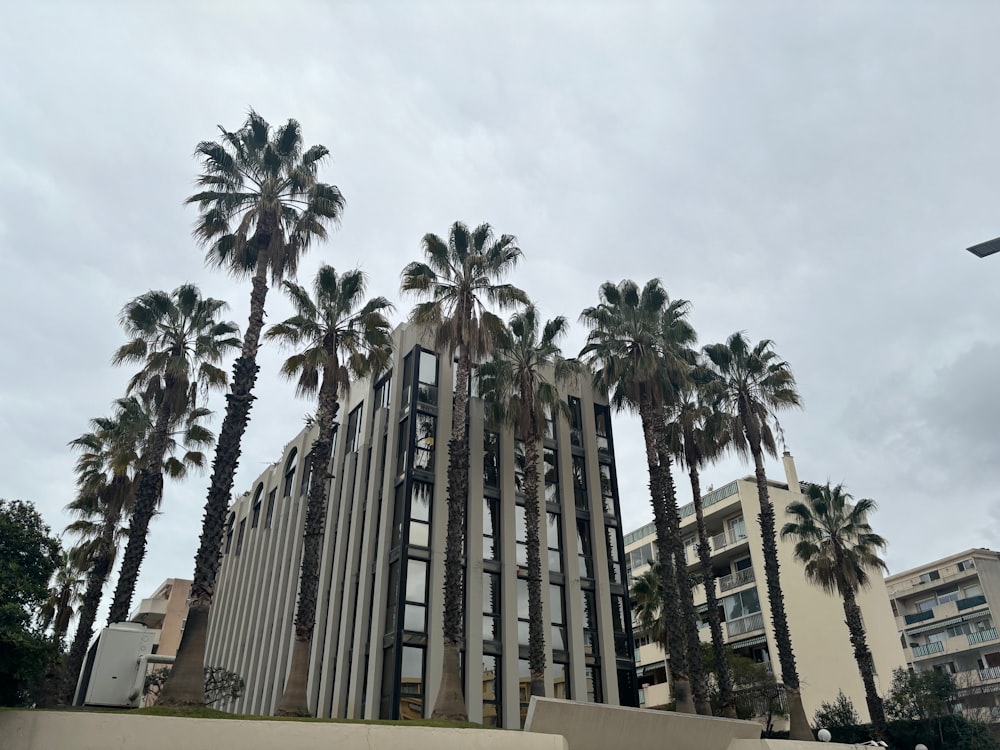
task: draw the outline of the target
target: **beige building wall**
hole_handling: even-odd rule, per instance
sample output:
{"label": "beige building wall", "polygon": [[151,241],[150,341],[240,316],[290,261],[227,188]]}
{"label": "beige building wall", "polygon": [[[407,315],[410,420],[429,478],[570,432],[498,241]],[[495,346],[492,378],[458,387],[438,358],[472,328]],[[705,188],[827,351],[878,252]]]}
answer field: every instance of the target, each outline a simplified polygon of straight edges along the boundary
{"label": "beige building wall", "polygon": [[[192,581],[185,579],[167,578],[150,597],[142,599],[129,618],[131,622],[142,623],[155,632],[155,654],[167,656],[176,656],[188,613],[188,600]],[[162,668],[162,665],[148,665],[147,672]],[[150,695],[146,700],[146,705],[151,705],[153,700]]]}
{"label": "beige building wall", "polygon": [[[768,481],[769,496],[775,510],[781,585],[805,709],[810,719],[822,702],[834,700],[840,690],[851,699],[861,718],[868,720],[864,690],[851,647],[841,599],[806,581],[802,565],[794,560],[793,543],[780,540],[780,530],[789,517],[783,512],[787,505],[802,498],[793,458],[786,454],[784,464],[787,482]],[[724,623],[723,630],[728,643],[737,650],[760,661],[781,681],[781,673],[767,593],[760,527],[758,491],[752,476],[704,493],[705,520],[712,543],[712,563],[716,578],[716,595],[719,600],[738,595],[745,599],[754,590],[761,611]],[[873,654],[880,693],[888,689],[893,669],[905,665],[884,581],[874,575],[871,587],[858,596],[869,644]],[[697,531],[692,505],[682,506],[682,532],[688,545],[688,562],[693,572],[699,567],[694,544]],[[664,660],[663,650],[654,644],[640,648],[636,666],[642,683],[649,664]],[[651,524],[625,536],[627,555],[656,541]],[[670,701],[666,683],[645,687],[645,704],[652,707]],[[694,589],[695,606],[703,608],[706,599],[702,585]],[[710,632],[706,623],[699,632],[704,642],[710,642]],[[631,575],[642,573],[646,566],[632,566]]]}

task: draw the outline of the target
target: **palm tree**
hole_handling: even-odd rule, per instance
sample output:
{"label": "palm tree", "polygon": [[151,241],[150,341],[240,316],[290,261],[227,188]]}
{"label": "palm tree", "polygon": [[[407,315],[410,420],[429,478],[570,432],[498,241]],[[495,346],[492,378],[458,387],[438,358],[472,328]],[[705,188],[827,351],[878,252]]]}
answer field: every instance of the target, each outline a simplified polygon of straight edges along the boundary
{"label": "palm tree", "polygon": [[542,607],[542,573],[539,532],[540,510],[538,491],[538,449],[547,412],[569,414],[568,404],[559,396],[558,387],[581,371],[577,361],[563,359],[557,342],[568,330],[567,320],[562,315],[546,322],[541,328],[537,309],[530,303],[527,308],[511,317],[508,327],[497,335],[493,358],[479,367],[480,393],[493,424],[510,425],[524,442],[524,509],[526,536],[529,633],[528,653],[531,695],[544,696],[545,646]]}
{"label": "palm tree", "polygon": [[664,651],[668,651],[668,610],[665,606],[664,593],[662,582],[665,574],[662,564],[658,561],[651,561],[649,568],[634,579],[630,592],[632,606],[636,616],[636,624],[640,632],[649,639],[661,645]]}
{"label": "palm tree", "polygon": [[207,261],[241,278],[251,277],[250,313],[240,355],[235,362],[225,416],[220,430],[191,588],[188,617],[175,662],[159,699],[162,705],[204,706],[204,661],[209,610],[214,593],[225,521],[259,368],[256,361],[262,328],[269,280],[274,284],[295,273],[300,258],[314,240],[326,238],[326,224],[338,221],[345,203],[338,188],[318,181],[317,170],[329,150],[318,144],[304,150],[299,122],[291,120],[275,130],[252,109],[242,127],[234,133],[221,128],[222,140],[200,142],[195,153],[201,159],[203,171],[197,182],[205,189],[186,199],[199,205],[200,216],[193,234],[208,248]]}
{"label": "palm tree", "polygon": [[37,623],[41,629],[46,630],[51,627],[54,640],[61,641],[65,634],[81,600],[81,591],[86,581],[85,570],[79,567],[76,560],[69,554],[61,553],[58,566],[53,574],[47,598],[37,614]]}
{"label": "palm tree", "polygon": [[[93,631],[93,627],[103,590],[112,569],[120,542],[134,506],[139,468],[143,465],[156,412],[153,404],[135,397],[128,397],[116,401],[113,416],[91,420],[91,430],[69,443],[80,452],[76,465],[78,495],[66,508],[78,518],[65,529],[81,539],[70,552],[73,564],[87,572],[85,591],[79,607],[77,630],[68,657],[63,692],[66,700],[72,701],[80,671]],[[183,479],[189,467],[203,467],[204,457],[197,447],[212,439],[212,434],[198,424],[198,420],[207,415],[206,409],[188,411],[182,431],[169,434],[161,470],[170,478]],[[179,450],[184,450],[180,458],[172,455]]]}
{"label": "palm tree", "polygon": [[127,619],[140,569],[145,555],[148,526],[161,500],[163,487],[162,466],[171,431],[198,407],[210,391],[223,389],[227,383],[226,372],[217,366],[227,352],[240,346],[235,323],[219,321],[216,316],[228,306],[224,301],[202,297],[196,286],[186,283],[172,292],[150,291],[129,302],[122,311],[120,321],[129,340],[117,350],[113,358],[114,364],[139,363],[143,366],[132,378],[127,389],[128,394],[142,393],[156,405],[155,418],[137,477],[136,497],[129,523],[129,536],[109,614],[109,624]]}
{"label": "palm tree", "polygon": [[286,281],[283,286],[295,309],[296,315],[268,329],[265,337],[301,348],[283,364],[282,374],[288,378],[297,378],[299,395],[318,395],[316,418],[318,431],[310,452],[314,474],[309,488],[295,625],[295,637],[290,670],[277,714],[309,716],[307,685],[310,646],[315,623],[320,561],[331,478],[328,472],[332,451],[332,439],[341,392],[348,387],[351,376],[358,378],[383,369],[392,355],[391,326],[385,314],[393,307],[383,296],[365,300],[366,276],[358,269],[339,275],[332,266],[322,265],[314,280],[314,296],[297,284]]}
{"label": "palm tree", "polygon": [[503,322],[486,307],[487,302],[504,310],[528,302],[525,293],[514,285],[497,283],[513,269],[522,255],[513,235],[495,237],[489,224],[484,223],[472,230],[460,222],[454,222],[447,241],[434,234],[426,234],[422,243],[427,262],[412,262],[404,268],[401,277],[401,292],[430,298],[415,305],[410,317],[413,322],[434,330],[437,349],[458,357],[453,404],[453,424],[448,448],[447,491],[448,513],[445,556],[442,677],[432,715],[436,718],[467,720],[467,711],[461,684],[459,656],[463,641],[463,600],[464,592],[462,558],[464,554],[465,516],[468,499],[469,455],[467,419],[471,362],[484,360],[492,351],[495,334],[502,328]]}
{"label": "palm tree", "polygon": [[875,685],[873,656],[868,646],[860,609],[856,599],[857,592],[871,584],[869,573],[887,573],[887,566],[878,554],[888,546],[886,540],[873,532],[867,518],[878,508],[874,500],[868,499],[854,500],[841,483],[833,487],[828,483],[824,486],[809,484],[804,502],[796,501],[787,506],[786,511],[794,520],[786,523],[781,530],[781,537],[795,540],[795,558],[804,564],[806,578],[828,593],[840,595],[855,657],[865,689],[868,708],[877,737],[886,740],[886,721],[883,703]]}
{"label": "palm tree", "polygon": [[[617,284],[606,282],[600,288],[600,305],[584,310],[580,319],[591,329],[581,357],[594,366],[594,386],[610,396],[615,408],[638,412],[642,424],[650,482],[650,496],[657,536],[657,553],[662,566],[662,586],[668,609],[673,612],[692,610],[690,587],[678,583],[684,552],[679,530],[679,514],[671,468],[672,461],[665,440],[665,409],[677,387],[686,382],[689,365],[682,349],[694,341],[695,333],[686,320],[689,303],[683,300],[671,300],[658,279],[652,279],[641,290],[634,281],[625,280]],[[687,655],[687,638],[682,618],[670,618],[667,623],[667,638],[673,694],[680,712],[695,713],[691,692],[691,665]]]}
{"label": "palm tree", "polygon": [[730,336],[725,344],[715,344],[704,347],[706,369],[716,393],[716,405],[726,417],[729,434],[753,457],[760,510],[759,515],[768,598],[789,714],[790,739],[809,741],[813,738],[801,700],[800,683],[785,610],[778,562],[774,507],[769,497],[763,459],[764,452],[777,455],[775,433],[781,434],[776,412],[801,405],[794,376],[788,363],[779,359],[770,340],[763,340],[752,346],[741,331]]}
{"label": "palm tree", "polygon": [[[700,468],[721,455],[729,443],[724,421],[695,387],[682,391],[671,413],[672,420],[668,425],[668,440],[671,450],[679,465],[688,469],[696,518],[698,543],[696,548],[706,597],[707,613],[715,662],[717,666],[716,675],[723,715],[730,718],[736,718],[736,703],[719,613],[719,605],[715,589],[715,577],[711,562],[709,540],[704,517],[700,481]],[[701,648],[700,640],[695,646]]]}

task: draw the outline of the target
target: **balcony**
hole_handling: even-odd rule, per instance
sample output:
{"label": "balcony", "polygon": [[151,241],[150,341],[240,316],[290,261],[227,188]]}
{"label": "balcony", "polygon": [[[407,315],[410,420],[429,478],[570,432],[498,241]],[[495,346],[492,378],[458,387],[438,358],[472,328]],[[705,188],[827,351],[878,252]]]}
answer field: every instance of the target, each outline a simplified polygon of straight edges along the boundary
{"label": "balcony", "polygon": [[912,648],[913,656],[917,658],[928,656],[939,653],[943,653],[945,649],[943,642],[932,642],[925,645]]}
{"label": "balcony", "polygon": [[996,628],[996,627],[974,633],[972,633],[967,635],[968,644],[971,646],[996,640],[1000,637]]}
{"label": "balcony", "polygon": [[983,595],[977,595],[975,596],[969,597],[962,599],[958,599],[956,602],[956,607],[959,612],[974,607],[986,604],[986,597]]}
{"label": "balcony", "polygon": [[726,592],[755,581],[755,576],[752,568],[747,568],[716,579],[718,580],[720,592]]}
{"label": "balcony", "polygon": [[[702,507],[704,509],[723,501],[727,498],[737,494],[738,490],[737,482],[734,481],[724,486],[704,494],[701,499]],[[680,518],[682,519],[694,515],[695,511],[693,503],[682,506],[679,510]]]}
{"label": "balcony", "polygon": [[979,680],[984,682],[992,680],[1000,679],[1000,667],[989,667],[984,669],[978,670],[978,676]]}
{"label": "balcony", "polygon": [[925,611],[912,614],[908,614],[904,616],[905,625],[909,625],[932,619],[934,616],[933,608]]}
{"label": "balcony", "polygon": [[163,621],[167,611],[168,600],[163,598],[149,598],[141,600],[139,607],[132,614],[130,621],[146,625],[147,627],[155,629],[162,627]]}
{"label": "balcony", "polygon": [[751,615],[725,622],[727,634],[730,639],[757,630],[761,630],[764,626],[762,613],[756,613]]}

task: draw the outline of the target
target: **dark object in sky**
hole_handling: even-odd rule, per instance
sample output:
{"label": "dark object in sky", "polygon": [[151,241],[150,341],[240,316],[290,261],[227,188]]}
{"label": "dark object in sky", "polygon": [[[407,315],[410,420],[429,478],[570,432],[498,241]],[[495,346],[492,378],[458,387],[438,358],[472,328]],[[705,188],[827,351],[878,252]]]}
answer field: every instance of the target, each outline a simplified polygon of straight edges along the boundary
{"label": "dark object in sky", "polygon": [[969,247],[968,251],[981,258],[1000,252],[1000,237],[992,240]]}

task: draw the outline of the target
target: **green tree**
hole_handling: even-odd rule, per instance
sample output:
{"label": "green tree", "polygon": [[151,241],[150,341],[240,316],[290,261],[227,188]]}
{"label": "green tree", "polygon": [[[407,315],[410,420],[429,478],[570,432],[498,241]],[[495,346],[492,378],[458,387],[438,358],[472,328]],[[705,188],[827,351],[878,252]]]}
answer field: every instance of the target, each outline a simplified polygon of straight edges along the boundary
{"label": "green tree", "polygon": [[888,716],[894,720],[928,720],[950,715],[953,707],[958,701],[957,687],[951,674],[938,670],[928,670],[911,672],[903,668],[898,668],[893,671],[893,676],[885,707]]}
{"label": "green tree", "polygon": [[[238,329],[234,323],[219,320],[217,315],[228,307],[224,301],[202,297],[196,285],[184,284],[172,292],[150,291],[132,300],[123,309],[119,320],[129,340],[117,350],[113,358],[114,364],[140,364],[141,368],[129,382],[127,394],[141,394],[155,406],[155,416],[137,474],[135,499],[129,522],[128,538],[108,618],[109,624],[127,620],[146,547],[149,524],[161,501],[163,489],[163,461],[171,434],[191,413],[208,414],[201,405],[210,391],[224,389],[227,383],[226,372],[217,366],[228,352],[239,347]],[[208,432],[203,432],[203,444],[208,445]]]}
{"label": "green tree", "polygon": [[338,276],[333,266],[322,265],[313,281],[314,296],[296,283],[285,281],[284,288],[295,309],[295,315],[269,329],[264,336],[300,349],[283,364],[282,374],[289,379],[297,379],[297,392],[304,396],[318,396],[317,433],[309,454],[312,476],[309,485],[291,667],[277,713],[282,715],[310,716],[307,687],[310,647],[315,624],[320,562],[330,485],[329,467],[340,394],[348,388],[352,377],[359,378],[384,369],[392,353],[391,326],[386,316],[393,306],[383,297],[366,298],[366,275],[357,269]]}
{"label": "green tree", "polygon": [[776,455],[775,433],[781,433],[776,415],[778,411],[802,405],[789,364],[779,359],[770,340],[763,340],[752,346],[742,332],[736,332],[724,343],[704,347],[706,370],[710,375],[717,393],[716,406],[729,418],[729,432],[734,440],[741,441],[753,458],[760,510],[758,518],[761,530],[767,592],[782,678],[788,704],[791,740],[811,741],[813,737],[802,703],[800,683],[786,615],[778,562],[775,511],[769,496],[763,459],[765,452]]}
{"label": "green tree", "polygon": [[[637,411],[642,425],[650,482],[650,497],[657,537],[657,553],[661,563],[663,593],[667,608],[673,612],[693,612],[690,586],[678,582],[681,577],[687,580],[686,563],[679,528],[680,519],[671,467],[672,459],[666,444],[666,409],[677,389],[686,382],[689,365],[682,349],[695,341],[694,331],[686,321],[689,304],[683,300],[671,301],[658,279],[653,279],[640,289],[634,281],[624,280],[618,284],[607,282],[600,287],[600,304],[582,311],[581,319],[590,330],[581,357],[594,368],[594,386],[611,395],[611,403],[619,410]],[[695,713],[691,691],[692,663],[687,652],[689,645],[683,616],[667,619],[667,638],[673,694],[680,712]]]}
{"label": "green tree", "polygon": [[[710,461],[718,458],[731,443],[726,431],[727,423],[711,405],[711,395],[693,385],[680,392],[670,412],[667,438],[668,444],[679,465],[688,469],[696,519],[698,543],[696,547],[700,568],[700,578],[706,594],[707,616],[717,668],[715,674],[720,700],[721,715],[732,718],[736,716],[735,696],[728,661],[725,657],[726,650],[715,587],[715,577],[710,557],[711,551],[704,515],[700,482],[700,468]],[[693,646],[700,648],[700,640]]]}
{"label": "green tree", "polygon": [[57,642],[45,636],[44,631],[32,624],[32,615],[46,601],[48,584],[61,559],[61,549],[59,543],[32,504],[24,501],[0,499],[0,587],[0,706],[21,705],[27,701],[26,688],[43,676],[47,666],[57,653]]}
{"label": "green tree", "polygon": [[186,200],[198,205],[200,216],[193,234],[207,247],[207,262],[227,270],[237,278],[251,278],[250,312],[240,354],[236,360],[224,418],[220,430],[196,557],[187,622],[170,677],[163,688],[162,703],[170,705],[204,706],[204,662],[209,610],[215,590],[225,520],[259,369],[257,360],[269,281],[274,284],[295,274],[300,257],[315,240],[326,238],[326,225],[339,220],[345,203],[338,188],[318,181],[318,168],[329,152],[324,146],[316,145],[304,150],[300,124],[293,119],[275,130],[252,109],[242,127],[233,133],[221,127],[221,142],[204,141],[195,149],[203,170],[197,181],[203,189]]}
{"label": "green tree", "polygon": [[872,499],[853,500],[840,484],[832,486],[828,483],[824,486],[810,484],[804,495],[804,501],[789,503],[785,512],[793,519],[783,526],[780,537],[795,540],[795,558],[804,564],[806,578],[827,592],[841,597],[854,655],[865,689],[866,701],[873,726],[879,739],[886,739],[886,719],[882,700],[876,688],[873,656],[868,646],[860,608],[856,598],[858,591],[871,585],[870,573],[880,576],[888,568],[878,553],[886,548],[886,540],[873,532],[867,518],[878,508]]}
{"label": "green tree", "polygon": [[65,553],[60,553],[58,565],[52,576],[46,598],[36,616],[38,626],[43,630],[51,628],[54,640],[61,641],[67,632],[71,620],[80,601],[83,587],[85,583],[85,571],[79,567],[77,560]]}
{"label": "green tree", "polygon": [[813,722],[817,728],[826,728],[853,727],[859,725],[861,722],[852,701],[840,690],[836,699],[832,703],[824,701],[820,703],[820,708],[814,713]]}
{"label": "green tree", "polygon": [[[773,731],[773,717],[786,715],[781,688],[765,664],[757,662],[750,658],[736,653],[727,646],[724,651],[725,667],[732,677],[736,717],[743,720],[762,719],[767,732]],[[719,664],[714,648],[709,644],[703,644],[702,649],[705,671],[714,679],[711,684],[710,695],[713,706],[719,713],[722,709],[722,700],[718,682]]]}
{"label": "green tree", "polygon": [[494,236],[492,228],[485,223],[471,230],[462,222],[454,222],[447,241],[434,234],[424,235],[423,246],[426,262],[412,262],[403,269],[401,280],[401,292],[430,298],[415,305],[410,317],[413,322],[434,331],[437,349],[458,357],[453,403],[452,426],[448,449],[447,492],[448,517],[446,534],[443,629],[444,650],[441,682],[432,714],[434,718],[467,721],[467,711],[461,684],[459,657],[463,642],[463,608],[464,586],[462,564],[465,536],[465,516],[468,503],[469,455],[467,420],[471,363],[483,361],[491,353],[495,337],[504,324],[486,305],[507,309],[528,303],[526,295],[516,286],[498,282],[514,269],[522,254],[513,235]]}
{"label": "green tree", "polygon": [[536,307],[529,304],[525,310],[512,316],[506,329],[501,330],[496,339],[493,358],[479,367],[480,394],[486,405],[487,413],[494,424],[511,426],[524,443],[524,509],[526,536],[529,633],[528,653],[531,695],[544,696],[545,646],[545,624],[542,614],[542,571],[540,545],[540,504],[538,486],[539,448],[547,413],[568,415],[568,405],[559,395],[558,386],[569,382],[581,369],[576,361],[563,359],[558,343],[568,329],[566,318],[559,316],[541,325]]}

